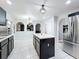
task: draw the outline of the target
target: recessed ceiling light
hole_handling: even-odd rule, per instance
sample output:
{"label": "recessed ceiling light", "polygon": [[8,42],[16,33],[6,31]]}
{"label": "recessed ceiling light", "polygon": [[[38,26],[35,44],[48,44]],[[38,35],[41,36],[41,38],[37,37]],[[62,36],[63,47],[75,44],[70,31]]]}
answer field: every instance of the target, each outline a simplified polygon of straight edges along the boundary
{"label": "recessed ceiling light", "polygon": [[66,3],[66,5],[69,5],[71,2],[71,0],[67,0]]}
{"label": "recessed ceiling light", "polygon": [[10,0],[6,0],[7,4],[12,5],[12,2]]}

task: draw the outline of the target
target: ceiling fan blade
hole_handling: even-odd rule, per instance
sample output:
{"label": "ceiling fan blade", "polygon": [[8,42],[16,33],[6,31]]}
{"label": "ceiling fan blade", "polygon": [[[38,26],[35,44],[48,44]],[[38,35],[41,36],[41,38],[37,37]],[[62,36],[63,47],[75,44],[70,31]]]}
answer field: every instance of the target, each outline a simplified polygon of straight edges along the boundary
{"label": "ceiling fan blade", "polygon": [[31,1],[28,2],[32,5],[38,6],[42,6],[44,4],[46,6],[44,7],[51,8],[58,8],[54,6],[55,5],[49,6],[49,4],[45,3],[46,4],[43,3],[39,3]]}
{"label": "ceiling fan blade", "polygon": [[39,6],[40,6],[42,5],[34,2],[33,4]]}

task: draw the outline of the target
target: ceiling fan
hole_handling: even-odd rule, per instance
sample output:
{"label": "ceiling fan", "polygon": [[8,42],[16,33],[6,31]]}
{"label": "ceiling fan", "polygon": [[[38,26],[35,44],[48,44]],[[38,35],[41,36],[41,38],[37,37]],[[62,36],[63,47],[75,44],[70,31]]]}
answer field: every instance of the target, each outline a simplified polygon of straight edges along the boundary
{"label": "ceiling fan", "polygon": [[31,4],[36,5],[41,7],[40,12],[43,14],[45,14],[47,10],[46,11],[46,7],[49,8],[53,8],[55,6],[48,6],[47,3],[48,1],[47,0],[43,0],[43,3],[41,4],[34,2],[31,1]]}
{"label": "ceiling fan", "polygon": [[46,8],[44,7],[47,5],[45,5],[47,2],[47,0],[44,0],[41,6],[40,12],[43,14],[47,13],[46,12]]}
{"label": "ceiling fan", "polygon": [[48,0],[43,0],[43,2],[42,3],[38,3],[41,1],[37,2],[33,1],[29,1],[30,3],[37,6],[41,6],[44,5],[44,7],[51,8],[56,7],[54,5],[50,5],[48,4]]}

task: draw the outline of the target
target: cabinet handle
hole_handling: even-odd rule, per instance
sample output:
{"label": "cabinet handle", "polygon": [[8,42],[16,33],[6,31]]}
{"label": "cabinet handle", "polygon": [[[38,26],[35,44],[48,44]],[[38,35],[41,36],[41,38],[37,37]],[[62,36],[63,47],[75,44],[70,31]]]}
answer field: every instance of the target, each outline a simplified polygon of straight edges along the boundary
{"label": "cabinet handle", "polygon": [[47,46],[49,47],[50,45],[48,42]]}

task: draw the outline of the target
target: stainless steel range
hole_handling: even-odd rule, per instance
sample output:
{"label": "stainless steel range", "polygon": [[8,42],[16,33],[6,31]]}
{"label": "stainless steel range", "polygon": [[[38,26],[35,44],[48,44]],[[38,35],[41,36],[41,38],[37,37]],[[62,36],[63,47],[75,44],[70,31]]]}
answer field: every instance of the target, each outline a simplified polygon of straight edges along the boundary
{"label": "stainless steel range", "polygon": [[78,59],[79,59],[79,12],[75,12],[77,13],[73,13],[67,16],[69,17],[68,21],[69,21],[68,25],[63,25],[63,43],[64,41],[63,46],[63,50],[70,55]]}

